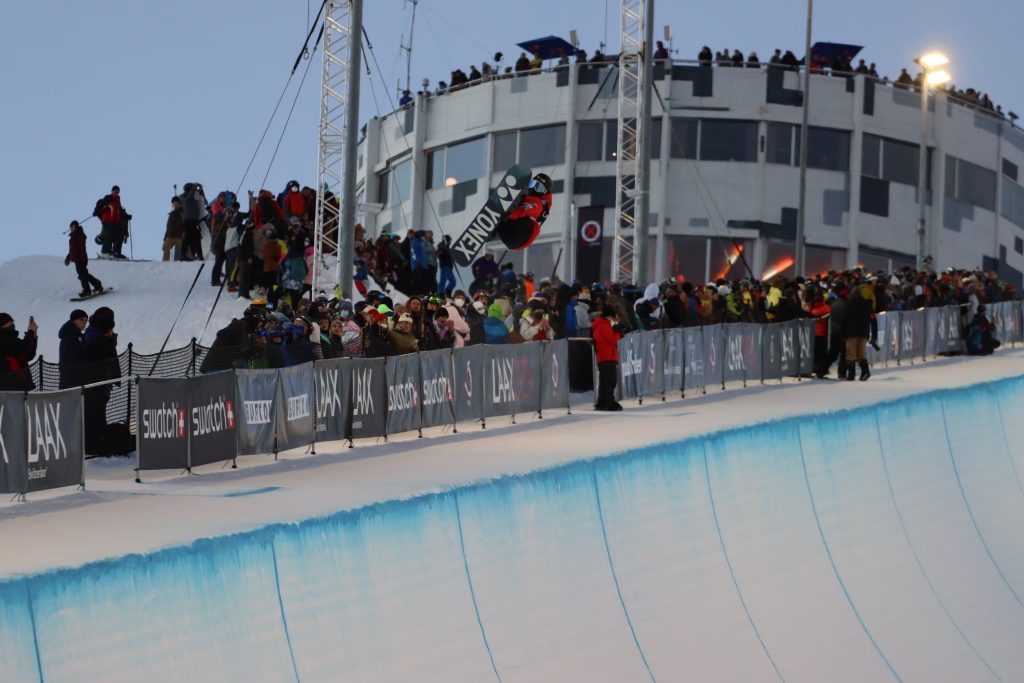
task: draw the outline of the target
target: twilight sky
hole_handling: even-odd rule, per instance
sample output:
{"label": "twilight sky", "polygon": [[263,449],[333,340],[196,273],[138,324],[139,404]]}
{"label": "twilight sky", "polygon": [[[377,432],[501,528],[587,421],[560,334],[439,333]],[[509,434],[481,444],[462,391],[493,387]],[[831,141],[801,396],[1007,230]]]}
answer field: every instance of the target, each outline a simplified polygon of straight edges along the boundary
{"label": "twilight sky", "polygon": [[[171,3],[128,0],[5,2],[0,30],[0,124],[0,184],[8,201],[3,227],[4,259],[25,254],[65,254],[68,222],[89,217],[94,201],[119,183],[126,208],[133,213],[134,255],[157,257],[174,183],[201,180],[211,198],[220,189],[237,189],[308,29],[319,0],[181,0]],[[1024,17],[1024,4],[1018,0],[937,3],[919,0],[816,2],[813,39],[865,45],[862,56],[892,78],[918,54],[934,47],[949,53],[954,83],[986,92],[1006,110],[1024,114],[1024,95],[1016,68],[1009,64]],[[490,0],[418,0],[413,49],[412,82],[447,80],[452,69],[491,60],[494,51],[504,51],[507,61],[519,55],[514,43],[549,34],[566,36],[574,28],[588,53],[606,39],[610,53],[618,50],[618,3],[614,0],[521,0],[513,3]],[[732,0],[726,4],[656,0],[656,37],[666,24],[673,26],[675,58],[692,60],[701,46],[755,51],[765,61],[776,46],[802,54],[806,4],[803,0]],[[273,165],[269,163],[307,63],[302,62],[240,193],[264,185],[278,193],[292,177],[311,186],[315,181],[321,58],[317,51]],[[365,0],[365,27],[384,78],[370,58],[371,79],[363,71],[361,119],[392,110],[388,97],[397,102],[396,81],[406,73],[399,37],[408,35],[411,4],[402,0]],[[95,219],[85,226],[90,238],[99,231]]]}

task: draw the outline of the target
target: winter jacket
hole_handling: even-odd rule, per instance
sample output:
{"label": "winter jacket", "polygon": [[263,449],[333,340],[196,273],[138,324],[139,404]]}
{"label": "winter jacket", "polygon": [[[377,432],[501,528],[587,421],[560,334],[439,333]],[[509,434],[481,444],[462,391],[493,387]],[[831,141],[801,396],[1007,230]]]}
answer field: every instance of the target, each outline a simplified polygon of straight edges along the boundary
{"label": "winter jacket", "polygon": [[291,367],[314,361],[315,357],[313,345],[305,335],[297,337],[286,339],[281,348],[284,355],[285,367]]}
{"label": "winter jacket", "polygon": [[428,268],[428,264],[426,248],[426,239],[422,237],[414,236],[411,241],[410,248],[411,252],[412,268],[417,270]]}
{"label": "winter jacket", "polygon": [[249,328],[247,323],[240,319],[233,319],[229,324],[217,332],[215,339],[212,344],[200,367],[200,372],[205,373],[228,369],[232,367],[234,362],[246,355],[249,336]]}
{"label": "winter jacket", "polygon": [[164,239],[182,239],[184,235],[183,218],[183,209],[179,207],[168,213],[165,231]]}
{"label": "winter jacket", "polygon": [[202,190],[198,188],[190,183],[185,186],[181,199],[183,208],[183,219],[187,221],[199,221],[206,217],[207,213],[207,200]]}
{"label": "winter jacket", "polygon": [[615,329],[607,318],[600,316],[592,322],[592,332],[595,346],[596,362],[599,363],[611,361],[619,362],[618,342],[622,335]]}
{"label": "winter jacket", "polygon": [[104,207],[101,212],[99,217],[102,223],[118,223],[125,220],[125,212],[121,204],[119,195],[110,194],[104,197],[103,201]]}
{"label": "winter jacket", "polygon": [[262,254],[263,262],[263,271],[269,273],[274,273],[278,271],[279,265],[283,250],[279,241],[274,239],[269,239],[264,242]]}
{"label": "winter jacket", "polygon": [[437,248],[436,253],[437,263],[440,268],[454,268],[454,262],[449,245],[443,241]]}
{"label": "winter jacket", "polygon": [[35,386],[28,369],[28,364],[34,357],[36,353],[37,341],[36,335],[31,332],[26,332],[23,339],[19,339],[16,329],[0,329],[0,390],[11,391],[31,391]]}
{"label": "winter jacket", "polygon": [[88,255],[86,245],[86,235],[80,226],[71,232],[69,238],[69,249],[65,263],[76,263],[88,261]]}
{"label": "winter jacket", "polygon": [[474,262],[472,266],[472,273],[477,280],[497,279],[499,275],[499,267],[496,261],[488,261],[485,257],[481,257]]}
{"label": "winter jacket", "polygon": [[432,241],[425,238],[423,241],[427,267],[430,268],[438,268],[438,260],[437,249]]}
{"label": "winter jacket", "polygon": [[509,331],[502,319],[490,316],[484,320],[483,326],[485,341],[488,344],[506,344],[510,343]]}
{"label": "winter jacket", "polygon": [[470,336],[470,328],[468,324],[457,307],[452,304],[447,304],[443,307],[449,312],[449,318],[453,321],[454,343],[454,348],[463,348]]}
{"label": "winter jacket", "polygon": [[664,303],[664,313],[669,327],[683,327],[687,321],[687,311],[682,299],[677,295],[667,297]]}
{"label": "winter jacket", "polygon": [[847,301],[844,329],[844,337],[849,338],[861,338],[868,339],[871,335],[871,323],[873,315],[873,308],[872,301],[864,297],[858,289]]}
{"label": "winter jacket", "polygon": [[85,333],[85,361],[90,365],[84,383],[97,382],[119,378],[121,374],[115,338],[106,335],[104,331],[90,324]]}
{"label": "winter jacket", "polygon": [[389,332],[394,348],[395,353],[401,355],[419,351],[419,340],[414,336],[412,332],[404,332],[398,328],[389,330]]}
{"label": "winter jacket", "polygon": [[289,217],[294,216],[302,217],[305,212],[305,198],[300,191],[290,191],[285,195],[283,204],[285,216]]}
{"label": "winter jacket", "polygon": [[273,195],[267,190],[260,191],[256,205],[253,211],[253,219],[256,228],[261,228],[267,224],[283,223],[284,219],[284,215],[279,204],[274,199]]}
{"label": "winter jacket", "polygon": [[371,324],[364,330],[363,339],[364,357],[371,358],[383,357],[395,354],[394,345],[388,329],[378,324]]}
{"label": "winter jacket", "polygon": [[540,322],[536,322],[528,316],[521,319],[519,328],[519,332],[525,341],[539,341],[548,339],[548,331],[544,330]]}
{"label": "winter jacket", "polygon": [[818,319],[815,323],[815,337],[826,337],[828,334],[829,321],[828,317],[831,312],[831,308],[826,302],[819,300],[812,305],[809,311],[811,315]]}

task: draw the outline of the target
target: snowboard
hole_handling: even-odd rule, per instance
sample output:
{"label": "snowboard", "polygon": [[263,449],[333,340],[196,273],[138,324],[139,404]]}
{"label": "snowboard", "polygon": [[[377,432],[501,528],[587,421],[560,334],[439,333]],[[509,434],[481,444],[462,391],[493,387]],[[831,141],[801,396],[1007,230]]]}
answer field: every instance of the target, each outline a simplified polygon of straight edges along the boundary
{"label": "snowboard", "polygon": [[524,196],[532,176],[532,171],[528,166],[515,165],[506,171],[499,185],[490,192],[488,199],[483,208],[479,211],[459,238],[453,242],[451,249],[452,257],[456,264],[462,267],[469,267],[483,246],[492,236],[498,224],[506,220],[510,212],[518,206]]}
{"label": "snowboard", "polygon": [[98,261],[111,262],[133,262],[137,263],[146,262],[152,262],[152,259],[136,259],[127,257],[123,258],[113,258],[105,257],[97,253],[94,260]]}
{"label": "snowboard", "polygon": [[89,296],[72,298],[69,300],[72,302],[76,302],[85,301],[110,292],[114,289],[111,287],[105,287],[102,291],[91,294]]}

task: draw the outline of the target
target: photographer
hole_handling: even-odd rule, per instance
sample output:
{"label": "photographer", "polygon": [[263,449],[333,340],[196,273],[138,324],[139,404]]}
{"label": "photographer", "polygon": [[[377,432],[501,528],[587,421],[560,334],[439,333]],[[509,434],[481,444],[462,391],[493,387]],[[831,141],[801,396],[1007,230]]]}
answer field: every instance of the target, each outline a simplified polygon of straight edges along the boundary
{"label": "photographer", "polygon": [[18,339],[18,334],[12,317],[7,313],[0,313],[0,390],[9,391],[30,391],[36,388],[27,365],[36,355],[38,328],[33,318],[30,317],[27,330],[22,339]]}

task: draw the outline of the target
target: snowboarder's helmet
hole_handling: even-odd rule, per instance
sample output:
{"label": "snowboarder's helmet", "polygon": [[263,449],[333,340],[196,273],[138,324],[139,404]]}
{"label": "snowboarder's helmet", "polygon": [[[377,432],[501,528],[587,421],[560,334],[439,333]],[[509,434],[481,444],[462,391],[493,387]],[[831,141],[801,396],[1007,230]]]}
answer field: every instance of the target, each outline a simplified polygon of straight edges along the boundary
{"label": "snowboarder's helmet", "polygon": [[529,184],[529,190],[536,195],[543,195],[551,192],[552,182],[549,176],[540,172],[533,177]]}

